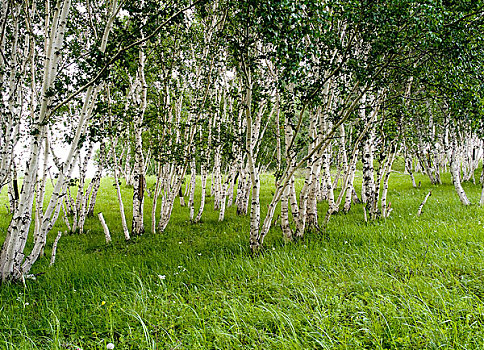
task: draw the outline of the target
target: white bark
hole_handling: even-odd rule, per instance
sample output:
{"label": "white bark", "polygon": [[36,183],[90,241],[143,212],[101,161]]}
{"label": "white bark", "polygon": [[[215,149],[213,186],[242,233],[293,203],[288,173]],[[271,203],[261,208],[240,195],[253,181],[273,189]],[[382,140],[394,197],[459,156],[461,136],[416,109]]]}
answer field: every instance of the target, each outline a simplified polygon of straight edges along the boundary
{"label": "white bark", "polygon": [[204,209],[206,197],[207,174],[207,173],[204,165],[202,165],[201,168],[201,174],[202,172],[201,181],[201,201],[199,210],[196,219],[195,217],[195,222],[199,222],[201,219]]}
{"label": "white bark", "polygon": [[283,236],[285,241],[291,241],[293,236],[293,233],[289,223],[289,190],[290,192],[289,186],[286,186],[281,197],[281,230],[282,228]]}
{"label": "white bark", "polygon": [[114,177],[116,190],[120,213],[121,218],[121,222],[125,239],[127,241],[131,240],[130,239],[130,235],[127,224],[126,219],[124,207],[119,180],[118,169],[120,166],[118,163],[115,150],[116,142],[114,142],[113,149],[114,171]]}
{"label": "white bark", "polygon": [[174,167],[173,165],[171,177],[167,180],[167,186],[165,190],[165,194],[163,197],[163,203],[162,207],[160,220],[158,228],[160,232],[163,232],[166,228],[170,220],[174,204],[175,199],[181,188],[182,181],[185,175],[186,167],[180,166]]}
{"label": "white bark", "polygon": [[219,221],[223,221],[225,216],[226,206],[227,201],[228,191],[231,185],[233,184],[236,172],[236,165],[233,165],[230,171],[222,188],[222,190],[220,198],[220,206]]}
{"label": "white bark", "polygon": [[343,209],[346,214],[351,209],[352,201],[352,195],[354,190],[354,186],[353,186],[356,169],[357,156],[356,154],[352,157],[352,161],[350,163],[348,172],[347,177],[347,182],[345,188],[345,201]]}
{"label": "white bark", "polygon": [[428,194],[427,194],[422,202],[419,207],[417,212],[417,216],[420,216],[422,212],[423,208],[426,203],[428,199],[431,195],[431,191],[430,190]]}
{"label": "white bark", "polygon": [[108,244],[112,241],[109,229],[105,221],[102,213],[100,212],[98,215],[99,220],[101,223],[105,236],[106,244]]}
{"label": "white bark", "polygon": [[[79,144],[81,137],[85,134],[87,126],[100,86],[91,85],[85,90],[84,101],[77,125],[74,129],[74,136],[66,159],[59,169],[58,177],[51,196],[34,237],[34,245],[28,257],[24,258],[24,250],[31,221],[33,197],[42,141],[51,113],[57,109],[51,106],[52,98],[51,90],[57,77],[57,72],[63,51],[64,40],[69,11],[71,7],[71,0],[61,0],[57,2],[51,19],[49,14],[46,18],[45,55],[43,63],[39,107],[32,111],[30,154],[17,210],[12,219],[0,257],[0,273],[3,281],[10,280],[17,280],[30,271],[32,266],[44,249],[47,234],[57,220],[62,204],[61,198],[64,194],[74,166],[79,154]],[[100,50],[104,52],[112,25],[107,24],[101,42]],[[117,1],[113,1],[108,22],[113,23]],[[32,64],[32,74],[34,74],[36,65]],[[47,5],[46,13],[50,14],[50,10]]]}
{"label": "white bark", "polygon": [[157,176],[153,197],[151,216],[151,233],[156,233],[156,214],[158,199],[160,195],[162,184],[161,186],[162,178],[162,165],[158,162],[157,163],[158,170],[157,171]]}
{"label": "white bark", "polygon": [[390,209],[391,204],[390,202],[387,206],[387,196],[389,185],[389,177],[390,179],[392,165],[395,159],[396,153],[397,152],[393,152],[390,157],[386,166],[386,167],[383,178],[383,187],[381,197],[381,214],[383,218],[387,218],[389,215],[391,210]]}
{"label": "white bark", "polygon": [[142,126],[147,103],[147,86],[145,76],[145,58],[144,47],[142,47],[139,52],[139,62],[137,76],[137,87],[136,92],[139,108],[136,112],[133,123],[134,135],[134,155],[133,180],[133,207],[132,230],[132,234],[136,236],[144,234],[144,200],[145,178],[145,166],[143,154],[143,148],[142,135],[143,131]]}
{"label": "white bark", "polygon": [[[102,143],[99,150],[99,157],[100,157],[97,169],[95,174],[88,188],[87,193],[88,194],[85,199],[85,207],[89,209],[85,210],[84,217],[84,221],[86,217],[93,216],[96,202],[97,196],[100,186],[103,171],[105,166],[106,158],[106,148],[104,143]],[[80,224],[80,227],[84,226]]]}
{"label": "white bark", "polygon": [[85,202],[87,199],[85,198],[89,196],[89,193],[85,193],[84,186],[85,188],[86,175],[88,164],[90,160],[94,146],[93,142],[89,142],[86,152],[86,154],[83,162],[79,162],[79,178],[78,187],[74,209],[74,219],[72,227],[73,232],[79,231],[79,233],[83,233],[83,227],[85,219]]}
{"label": "white bark", "polygon": [[50,264],[49,266],[53,266],[55,262],[56,258],[57,249],[58,243],[62,235],[62,231],[59,231],[58,234],[55,239],[52,248],[52,250]]}
{"label": "white bark", "polygon": [[[20,279],[24,272],[28,271],[43,247],[40,246],[44,240],[40,237],[28,260],[24,262],[24,251],[32,216],[32,210],[37,172],[41,149],[42,138],[45,128],[43,123],[47,117],[50,98],[47,92],[52,86],[57,73],[57,65],[60,54],[60,49],[63,43],[66,24],[66,19],[70,9],[70,0],[58,1],[48,38],[46,38],[46,51],[43,72],[42,95],[40,109],[34,121],[32,130],[33,134],[30,144],[30,152],[28,164],[24,177],[23,187],[21,191],[17,210],[13,215],[0,256],[0,273],[2,282],[12,279]],[[57,183],[63,185],[60,178]]]}
{"label": "white bark", "polygon": [[[482,168],[480,180],[481,185],[482,189],[481,190],[481,194],[479,204],[480,206],[484,206],[484,152],[482,152],[482,162],[481,164]],[[484,140],[482,142],[481,140],[483,147],[484,145]]]}
{"label": "white bark", "polygon": [[193,221],[194,217],[194,200],[196,184],[196,163],[195,158],[192,158],[192,159],[190,163],[191,174],[190,179],[190,184],[189,203],[188,203],[190,215],[190,220]]}
{"label": "white bark", "polygon": [[459,162],[457,158],[457,152],[458,152],[456,139],[454,139],[452,147],[451,160],[451,170],[452,180],[456,191],[462,204],[466,205],[466,206],[471,204],[462,186],[461,181],[460,175]]}

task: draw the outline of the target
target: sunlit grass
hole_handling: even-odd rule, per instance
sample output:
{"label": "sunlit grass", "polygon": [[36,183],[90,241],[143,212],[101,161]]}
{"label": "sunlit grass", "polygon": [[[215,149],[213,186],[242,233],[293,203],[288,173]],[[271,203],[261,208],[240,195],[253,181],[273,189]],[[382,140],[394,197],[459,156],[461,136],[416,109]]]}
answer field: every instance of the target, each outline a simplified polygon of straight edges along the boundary
{"label": "sunlit grass", "polygon": [[[96,217],[87,221],[85,234],[62,237],[59,243],[56,264],[49,269],[50,248],[58,230],[66,230],[60,219],[49,238],[45,257],[35,265],[33,273],[45,273],[25,285],[10,285],[0,287],[0,349],[104,349],[110,341],[119,349],[210,349],[214,348],[303,349],[313,348],[330,349],[479,349],[484,347],[484,250],[483,209],[476,205],[465,208],[460,203],[448,176],[444,176],[444,186],[432,186],[424,176],[418,176],[422,188],[413,189],[408,176],[394,173],[388,196],[394,210],[389,219],[364,224],[362,206],[355,206],[348,215],[334,215],[325,233],[309,233],[302,242],[283,244],[280,229],[275,226],[268,236],[264,253],[252,258],[248,249],[248,218],[235,216],[235,208],[229,208],[224,223],[218,223],[218,212],[213,212],[213,200],[209,197],[202,223],[192,225],[188,220],[188,209],[180,207],[177,201],[170,223],[165,233],[153,235],[148,232],[129,243],[124,242],[112,178],[104,179],[95,212],[102,211],[111,231],[113,243],[106,246],[102,229]],[[267,175],[263,179],[262,202],[263,215],[271,196],[273,179]],[[9,220],[5,206],[6,198],[3,192],[0,198],[0,236],[4,236]],[[480,185],[464,184],[469,196],[475,204],[480,196]],[[417,207],[431,188],[432,194],[420,217],[416,217]],[[128,223],[131,217],[129,201],[133,190],[123,187]],[[145,223],[149,232],[150,199],[147,198]],[[320,203],[320,220],[324,216],[326,205]]]}

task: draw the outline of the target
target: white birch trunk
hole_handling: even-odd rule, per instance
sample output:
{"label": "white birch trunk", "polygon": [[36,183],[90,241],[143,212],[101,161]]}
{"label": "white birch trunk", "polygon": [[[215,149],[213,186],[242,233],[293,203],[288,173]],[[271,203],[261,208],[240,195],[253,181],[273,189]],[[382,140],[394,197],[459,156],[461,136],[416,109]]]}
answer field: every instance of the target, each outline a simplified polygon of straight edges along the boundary
{"label": "white birch trunk", "polygon": [[201,219],[204,210],[206,195],[207,175],[207,173],[204,165],[202,163],[201,170],[201,175],[202,173],[201,180],[201,201],[199,210],[196,219],[195,217],[195,222],[199,222]]}
{"label": "white birch trunk", "polygon": [[88,209],[86,213],[87,217],[91,217],[94,215],[94,211],[98,193],[100,186],[103,171],[105,166],[106,158],[106,148],[104,143],[100,145],[99,154],[100,157],[97,169],[95,174],[91,182],[87,192],[89,194],[86,200],[86,207],[87,205],[87,201],[89,201]]}
{"label": "white birch trunk", "polygon": [[105,221],[102,213],[100,212],[98,215],[99,221],[100,221],[104,231],[106,244],[108,244],[112,241],[109,229]]}
{"label": "white birch trunk", "polygon": [[[32,139],[30,143],[30,154],[17,209],[13,215],[12,219],[7,231],[7,235],[0,254],[0,273],[2,282],[9,280],[18,280],[23,276],[24,272],[28,271],[43,247],[39,247],[43,240],[39,238],[29,260],[24,263],[24,251],[32,216],[32,210],[39,159],[41,150],[42,138],[45,128],[43,123],[48,113],[48,106],[50,102],[48,91],[52,86],[57,74],[57,66],[64,37],[67,17],[71,5],[70,0],[58,1],[50,31],[49,37],[45,40],[46,53],[44,62],[41,105],[38,114],[35,118],[32,127]],[[59,178],[58,183],[62,181]]]}
{"label": "white birch trunk", "polygon": [[281,229],[283,233],[284,240],[287,241],[291,241],[293,238],[293,233],[289,223],[289,194],[290,190],[288,186],[287,185],[281,197]]}
{"label": "white birch trunk", "polygon": [[459,164],[457,157],[457,150],[458,152],[457,145],[455,138],[452,145],[451,162],[451,170],[452,180],[456,191],[462,204],[466,205],[466,206],[471,204],[462,186],[461,182]]}
{"label": "white birch trunk", "polygon": [[225,216],[226,206],[228,194],[228,191],[231,185],[232,184],[233,184],[236,172],[236,165],[233,165],[230,170],[230,171],[222,188],[222,191],[220,199],[220,206],[219,221],[223,221]]}
{"label": "white birch trunk", "polygon": [[[482,161],[481,165],[482,167],[480,180],[481,186],[481,194],[479,204],[480,206],[484,206],[484,152],[482,152]],[[483,146],[484,147],[484,140],[482,141],[481,141]]]}
{"label": "white birch trunk", "polygon": [[417,216],[420,216],[422,212],[423,208],[426,203],[428,199],[431,195],[431,191],[430,190],[428,194],[427,194],[422,202],[419,207],[417,212]]}
{"label": "white birch trunk", "polygon": [[[34,183],[39,162],[41,139],[45,132],[47,123],[51,113],[51,90],[57,77],[57,71],[63,50],[64,38],[66,31],[67,19],[71,5],[71,0],[57,1],[53,17],[47,16],[46,23],[45,56],[43,67],[43,74],[40,103],[39,108],[31,114],[33,120],[31,130],[32,135],[29,161],[19,201],[19,207],[10,224],[0,258],[0,270],[2,277],[2,281],[20,279],[27,273],[43,251],[48,233],[52,228],[58,217],[63,202],[61,198],[65,193],[74,165],[79,155],[79,145],[81,138],[86,132],[87,122],[91,115],[99,90],[99,86],[91,86],[86,89],[84,102],[66,160],[59,169],[59,173],[51,197],[43,214],[39,227],[34,237],[34,244],[29,256],[24,259],[24,249],[31,220]],[[112,1],[110,18],[101,41],[101,52],[105,51],[107,40],[115,14],[116,1]],[[50,9],[46,8],[46,13],[50,13]],[[32,73],[35,69],[33,64]]]}
{"label": "white birch trunk", "polygon": [[191,171],[190,184],[189,203],[188,203],[190,215],[190,220],[193,221],[194,217],[194,213],[195,209],[194,208],[194,200],[196,184],[196,163],[195,158],[192,158],[190,167]]}
{"label": "white birch trunk", "polygon": [[56,258],[57,249],[58,243],[62,235],[62,231],[59,231],[58,234],[55,239],[52,248],[52,250],[50,264],[49,266],[53,266],[55,262]]}
{"label": "white birch trunk", "polygon": [[144,70],[145,70],[145,57],[144,48],[141,48],[139,54],[139,62],[137,79],[139,80],[139,91],[137,91],[140,106],[135,116],[133,124],[135,140],[134,145],[135,146],[134,151],[133,184],[133,207],[132,230],[132,234],[136,236],[143,234],[145,230],[144,225],[144,200],[145,178],[145,169],[143,153],[142,132],[142,126],[147,103],[147,88]]}
{"label": "white birch trunk", "polygon": [[385,173],[383,179],[383,187],[381,197],[381,208],[382,216],[383,218],[387,218],[389,216],[391,207],[391,203],[390,202],[387,206],[387,196],[389,185],[389,181],[391,173],[392,166],[395,159],[396,153],[397,152],[393,152],[390,157],[389,161],[385,170]]}
{"label": "white birch trunk", "polygon": [[121,222],[125,239],[127,241],[131,240],[130,239],[130,235],[127,224],[124,207],[119,180],[118,169],[120,165],[118,163],[116,155],[115,146],[114,144],[113,146],[114,169],[114,177],[116,190],[120,213],[121,218]]}
{"label": "white birch trunk", "polygon": [[151,233],[155,234],[156,232],[156,214],[158,199],[160,195],[161,190],[162,172],[162,166],[158,161],[157,163],[158,168],[157,173],[157,177],[154,191],[153,195],[153,199],[151,215]]}

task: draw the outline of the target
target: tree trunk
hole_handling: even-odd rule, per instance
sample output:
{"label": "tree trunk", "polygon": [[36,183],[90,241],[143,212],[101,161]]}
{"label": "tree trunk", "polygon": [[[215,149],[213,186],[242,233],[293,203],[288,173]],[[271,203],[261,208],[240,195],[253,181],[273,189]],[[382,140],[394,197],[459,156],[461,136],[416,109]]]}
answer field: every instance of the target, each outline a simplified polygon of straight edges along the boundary
{"label": "tree trunk", "polygon": [[457,158],[457,143],[455,138],[452,145],[451,162],[451,170],[452,180],[456,191],[462,204],[466,205],[466,206],[471,204],[462,186],[460,176],[459,164]]}
{"label": "tree trunk", "polygon": [[[481,165],[482,167],[480,181],[482,189],[481,190],[481,194],[479,204],[480,206],[484,206],[484,152],[482,152],[482,161]],[[481,140],[483,147],[484,145],[484,140],[482,142]]]}
{"label": "tree trunk", "polygon": [[160,195],[161,190],[162,174],[162,166],[159,161],[158,163],[157,161],[158,170],[157,168],[157,177],[154,191],[153,196],[152,208],[151,217],[151,233],[156,233],[156,212],[158,199]]}
{"label": "tree trunk", "polygon": [[201,175],[202,173],[201,182],[201,187],[202,185],[201,192],[201,201],[199,210],[196,219],[195,217],[195,222],[199,222],[201,219],[204,210],[206,195],[207,175],[207,173],[204,165],[202,165],[201,168]]}
{"label": "tree trunk", "polygon": [[144,71],[145,69],[145,59],[144,48],[142,47],[139,53],[138,79],[140,84],[138,94],[139,94],[140,104],[139,109],[135,115],[135,118],[133,124],[135,140],[134,141],[134,148],[133,187],[133,209],[132,230],[132,234],[136,236],[144,234],[144,201],[145,177],[145,168],[143,155],[142,126],[147,103],[147,88]]}
{"label": "tree trunk", "polygon": [[188,203],[190,215],[190,220],[193,221],[194,217],[194,199],[196,183],[196,162],[194,157],[193,157],[190,163],[190,165],[191,173],[190,182],[189,203]]}
{"label": "tree trunk", "polygon": [[104,142],[100,147],[99,154],[100,157],[97,169],[93,179],[92,179],[89,187],[87,193],[90,194],[86,199],[86,201],[89,200],[89,204],[87,214],[88,217],[92,217],[94,215],[94,211],[98,192],[99,190],[103,171],[105,166],[106,158],[106,150]]}
{"label": "tree trunk", "polygon": [[120,213],[122,226],[124,235],[126,241],[130,240],[130,234],[128,228],[124,209],[124,205],[122,197],[120,185],[119,180],[118,169],[120,166],[117,160],[115,147],[116,143],[116,141],[113,146],[114,171],[114,177],[116,190]]}

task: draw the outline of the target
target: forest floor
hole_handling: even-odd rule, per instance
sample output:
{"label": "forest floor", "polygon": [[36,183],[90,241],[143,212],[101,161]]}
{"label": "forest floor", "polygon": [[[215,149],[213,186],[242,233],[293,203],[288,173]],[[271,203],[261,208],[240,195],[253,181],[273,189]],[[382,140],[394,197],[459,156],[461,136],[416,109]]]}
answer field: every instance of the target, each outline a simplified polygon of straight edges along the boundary
{"label": "forest floor", "polygon": [[[444,185],[432,186],[426,177],[416,176],[423,186],[413,189],[408,175],[393,173],[388,196],[394,209],[389,218],[365,224],[362,205],[354,206],[349,214],[333,215],[326,232],[309,232],[301,242],[284,244],[280,228],[274,227],[266,240],[265,250],[259,256],[251,257],[248,247],[249,218],[236,216],[234,207],[228,209],[225,222],[219,223],[210,197],[201,224],[191,224],[188,219],[188,209],[177,204],[166,232],[154,235],[149,232],[125,244],[112,178],[103,179],[95,213],[102,211],[112,234],[113,244],[106,245],[102,228],[96,216],[87,221],[85,234],[64,236],[60,239],[55,266],[48,268],[52,243],[59,230],[66,230],[60,218],[49,237],[45,256],[34,267],[33,273],[40,273],[36,280],[27,280],[25,284],[0,286],[0,349],[105,349],[109,341],[118,349],[309,349],[483,349],[484,344],[484,209],[477,205],[461,206],[448,175],[444,175]],[[264,216],[273,188],[273,178],[265,175],[262,179],[262,207]],[[4,238],[8,222],[5,192],[0,197],[0,239]],[[468,183],[464,186],[473,204],[479,201],[480,186]],[[130,218],[132,189],[123,188],[128,222]],[[415,216],[419,205],[430,189],[432,193],[420,217]],[[151,204],[146,203],[146,226],[149,231]],[[323,202],[320,206],[320,221],[328,205]]]}

